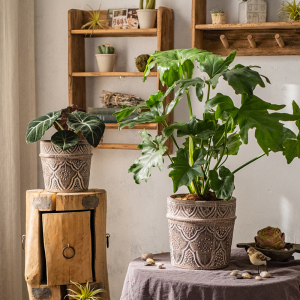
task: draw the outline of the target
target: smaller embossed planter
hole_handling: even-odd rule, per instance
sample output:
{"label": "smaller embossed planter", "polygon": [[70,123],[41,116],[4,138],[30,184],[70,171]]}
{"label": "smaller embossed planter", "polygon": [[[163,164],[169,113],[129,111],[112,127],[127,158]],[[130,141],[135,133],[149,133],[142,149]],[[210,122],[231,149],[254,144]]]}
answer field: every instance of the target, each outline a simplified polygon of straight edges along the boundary
{"label": "smaller embossed planter", "polygon": [[91,146],[85,141],[81,141],[73,147],[65,151],[63,151],[49,141],[40,141],[40,154],[42,165],[45,189],[50,192],[62,192],[66,193],[71,192],[83,192],[88,190],[91,162]]}
{"label": "smaller embossed planter", "polygon": [[234,197],[229,201],[202,201],[180,200],[174,195],[167,198],[167,215],[169,227],[170,248],[172,265],[177,267],[186,269],[203,270],[220,269],[229,266],[232,241],[235,220],[236,200]]}

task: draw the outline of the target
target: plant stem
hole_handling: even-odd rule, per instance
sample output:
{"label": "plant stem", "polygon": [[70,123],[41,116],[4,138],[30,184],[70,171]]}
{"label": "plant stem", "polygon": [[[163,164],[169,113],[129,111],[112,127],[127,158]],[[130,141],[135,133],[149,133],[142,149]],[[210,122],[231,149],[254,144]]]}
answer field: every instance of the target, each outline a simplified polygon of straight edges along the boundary
{"label": "plant stem", "polygon": [[[170,136],[177,148],[178,150],[179,148],[179,147],[176,140],[175,139],[173,134]],[[169,126],[166,120],[165,119],[164,123],[161,124],[165,127],[165,128]]]}
{"label": "plant stem", "polygon": [[56,120],[55,122],[59,127],[61,130],[65,130],[64,129]]}
{"label": "plant stem", "polygon": [[171,162],[171,163],[175,163],[174,162],[168,153],[167,154],[167,155],[169,158]]}
{"label": "plant stem", "polygon": [[264,152],[263,154],[259,155],[259,156],[249,161],[238,168],[231,173],[234,174],[248,165],[262,157],[266,155]]}
{"label": "plant stem", "polygon": [[208,85],[207,98],[207,102],[209,100],[210,94],[211,85],[209,83]]}
{"label": "plant stem", "polygon": [[219,158],[214,168],[213,169],[213,170],[217,170],[218,167],[222,160],[226,149],[227,143],[227,129],[228,123],[227,121],[225,125],[225,129],[224,131],[225,135],[224,138],[225,138],[224,142],[224,146],[221,153]]}

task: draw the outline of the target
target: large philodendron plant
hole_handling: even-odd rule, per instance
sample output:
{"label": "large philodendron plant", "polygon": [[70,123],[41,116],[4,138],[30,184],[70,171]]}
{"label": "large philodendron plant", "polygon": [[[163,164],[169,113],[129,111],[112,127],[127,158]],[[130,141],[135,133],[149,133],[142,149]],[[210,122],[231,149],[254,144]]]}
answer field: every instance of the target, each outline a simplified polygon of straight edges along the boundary
{"label": "large philodendron plant", "polygon": [[[187,49],[156,52],[149,58],[145,76],[149,75],[150,71],[156,64],[161,83],[168,86],[166,93],[159,91],[149,97],[146,103],[135,107],[123,106],[122,110],[116,113],[121,129],[125,126],[133,127],[138,124],[147,123],[161,123],[164,127],[162,134],[157,136],[153,139],[146,130],[140,133],[143,140],[138,147],[142,150],[142,154],[128,170],[134,174],[135,183],[139,183],[143,180],[147,181],[151,175],[151,167],[157,167],[162,171],[164,160],[163,155],[167,152],[167,148],[164,144],[170,136],[173,140],[177,149],[175,157],[169,157],[171,163],[169,176],[173,179],[174,193],[182,186],[187,186],[189,193],[200,196],[204,199],[211,199],[214,191],[216,198],[227,200],[231,199],[234,189],[234,177],[237,172],[251,163],[272,152],[282,151],[289,163],[296,157],[300,157],[300,135],[296,136],[293,132],[284,126],[283,122],[297,120],[296,124],[300,130],[300,110],[297,104],[293,102],[294,114],[278,112],[286,106],[272,104],[261,99],[252,93],[258,85],[265,88],[264,80],[269,83],[268,79],[257,72],[253,66],[244,66],[240,64],[230,67],[237,53],[233,52],[225,59],[213,54],[193,48]],[[232,172],[224,165],[229,155],[237,155],[242,144],[248,144],[249,129],[254,129],[257,142],[263,151],[261,155],[252,159]],[[167,117],[186,94],[190,118],[188,122],[168,124]],[[211,98],[210,94],[212,89],[216,89],[221,77],[225,80],[237,95],[234,100],[220,92]],[[204,110],[202,116],[196,116],[193,111],[190,96],[193,91],[200,102],[205,101]],[[194,63],[197,63],[201,71],[207,74],[202,77],[193,77]],[[141,112],[136,118],[122,121],[135,111],[140,111],[141,108],[149,111]],[[175,90],[174,99],[164,107],[163,103],[166,97]],[[187,137],[181,147],[177,142],[176,137]]]}
{"label": "large philodendron plant", "polygon": [[92,147],[97,147],[104,133],[105,125],[99,118],[83,111],[83,109],[79,108],[75,105],[73,105],[61,110],[52,112],[51,112],[34,120],[29,123],[26,134],[26,143],[33,143],[38,141],[42,138],[46,131],[52,127],[56,129],[56,133],[52,134],[51,141],[52,143],[64,151],[65,151],[76,145],[81,139],[85,139]]}

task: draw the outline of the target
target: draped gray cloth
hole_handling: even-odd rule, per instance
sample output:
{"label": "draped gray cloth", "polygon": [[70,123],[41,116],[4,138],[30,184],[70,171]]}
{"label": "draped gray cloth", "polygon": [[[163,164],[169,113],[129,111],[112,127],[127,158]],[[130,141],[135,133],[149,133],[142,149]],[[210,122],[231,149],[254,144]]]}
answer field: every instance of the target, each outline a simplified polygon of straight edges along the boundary
{"label": "draped gray cloth", "polygon": [[240,270],[241,272],[251,271],[255,277],[257,271],[256,267],[251,265],[244,249],[233,249],[229,267],[221,270],[206,271],[198,270],[186,270],[173,267],[170,263],[170,257],[169,253],[158,254],[154,256],[155,261],[160,263],[165,263],[165,269],[159,269],[155,266],[144,266],[144,261],[137,259],[130,263],[125,280],[121,297],[121,300],[193,300],[282,300],[300,300],[300,260],[291,260],[288,262],[269,262],[268,267],[272,277],[258,281],[254,279],[238,279],[229,275],[232,270]]}

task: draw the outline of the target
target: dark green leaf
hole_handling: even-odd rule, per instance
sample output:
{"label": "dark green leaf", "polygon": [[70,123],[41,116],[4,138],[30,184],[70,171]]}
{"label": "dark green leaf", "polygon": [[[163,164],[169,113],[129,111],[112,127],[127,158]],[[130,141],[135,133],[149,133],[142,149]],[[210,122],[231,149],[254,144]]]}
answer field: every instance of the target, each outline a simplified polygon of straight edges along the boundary
{"label": "dark green leaf", "polygon": [[78,143],[79,139],[78,135],[76,134],[72,131],[66,130],[56,132],[51,138],[51,142],[55,145],[58,146],[61,150],[65,151],[74,146]]}
{"label": "dark green leaf", "polygon": [[230,70],[225,72],[223,76],[230,86],[232,86],[235,91],[236,94],[242,94],[246,93],[247,95],[251,97],[253,95],[253,91],[258,84],[262,87],[266,87],[259,73],[255,71],[251,70],[251,68],[239,64],[234,67],[234,68]]}
{"label": "dark green leaf", "polygon": [[151,171],[152,167],[158,167],[161,172],[162,170],[164,161],[163,156],[169,147],[163,146],[167,139],[164,135],[160,136],[156,136],[156,138],[152,141],[152,136],[145,130],[142,132],[140,132],[140,136],[142,137],[143,141],[137,148],[142,149],[142,156],[136,160],[134,164],[130,167],[129,172],[134,173],[134,178],[135,182],[139,184],[143,180],[147,182],[151,175]]}
{"label": "dark green leaf", "polygon": [[[230,200],[232,196],[235,187],[234,184],[234,176],[230,171],[230,170],[223,166],[221,166],[219,170],[219,177],[217,171],[213,170],[209,171],[209,175],[210,183],[212,189],[215,193],[216,195],[219,199]],[[220,175],[220,180],[219,178]]]}
{"label": "dark green leaf", "polygon": [[284,143],[284,150],[283,154],[284,154],[287,160],[287,163],[290,164],[294,159],[295,158],[300,158],[300,140],[299,138],[296,138],[292,139],[287,139]]}
{"label": "dark green leaf", "polygon": [[198,149],[194,152],[194,164],[190,167],[189,160],[189,156],[188,151],[183,149],[179,149],[176,154],[176,157],[173,157],[173,163],[168,167],[174,169],[169,173],[169,177],[171,177],[173,181],[173,188],[175,193],[179,187],[184,186],[189,186],[194,178],[203,176],[203,171],[202,166],[206,162],[204,158],[206,154],[206,150],[204,148]]}
{"label": "dark green leaf", "polygon": [[26,136],[26,142],[29,143],[33,143],[39,141],[45,133],[54,123],[59,117],[61,113],[61,109],[60,111],[57,111],[49,113],[38,118],[30,122],[27,129]]}
{"label": "dark green leaf", "polygon": [[180,85],[180,87],[177,92],[176,91],[175,97],[179,97],[180,96],[187,90],[192,86],[194,86],[196,89],[196,94],[199,101],[202,101],[203,97],[203,89],[205,85],[205,83],[201,78],[197,77],[196,77],[192,79],[181,79],[176,82],[177,85]]}
{"label": "dark green leaf", "polygon": [[104,133],[105,128],[105,124],[101,121],[100,121],[98,117],[79,111],[76,111],[72,113],[67,115],[68,119],[67,125],[72,129],[78,132],[81,131],[84,137],[87,141],[88,143],[94,147],[97,147]]}
{"label": "dark green leaf", "polygon": [[124,119],[125,119],[129,116],[136,111],[140,109],[145,109],[148,107],[143,103],[136,106],[132,106],[124,105],[123,104],[122,109],[121,109],[113,114],[114,115],[117,117],[117,121],[119,122]]}
{"label": "dark green leaf", "polygon": [[206,56],[206,58],[204,62],[200,63],[200,70],[208,74],[208,75],[212,81],[211,84],[212,82],[213,87],[215,87],[217,83],[219,78],[223,73],[227,71],[229,66],[233,61],[236,55],[236,51],[233,51],[224,61],[221,56],[212,54]]}
{"label": "dark green leaf", "polygon": [[[300,109],[298,105],[294,100],[292,104],[293,108],[293,115],[298,116],[300,115]],[[296,121],[296,125],[298,128],[300,132],[300,120],[298,120]]]}
{"label": "dark green leaf", "polygon": [[150,95],[149,99],[146,102],[147,107],[150,108],[151,111],[157,112],[157,113],[160,117],[163,113],[164,107],[163,109],[164,94],[160,91],[157,92],[157,93]]}

